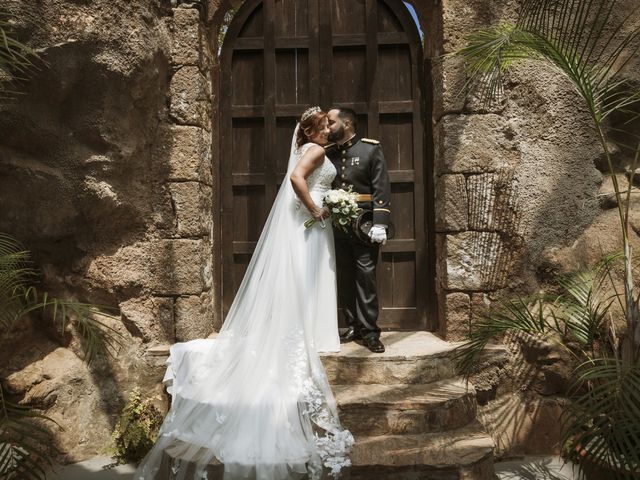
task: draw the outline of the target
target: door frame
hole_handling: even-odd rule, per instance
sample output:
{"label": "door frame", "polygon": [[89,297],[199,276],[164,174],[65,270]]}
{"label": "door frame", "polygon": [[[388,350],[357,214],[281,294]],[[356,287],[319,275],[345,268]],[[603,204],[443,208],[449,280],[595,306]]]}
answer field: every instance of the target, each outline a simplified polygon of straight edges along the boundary
{"label": "door frame", "polygon": [[[413,94],[413,124],[414,184],[421,186],[413,205],[421,205],[424,213],[422,220],[416,217],[416,227],[423,227],[415,234],[416,270],[416,303],[422,316],[419,329],[437,331],[439,327],[437,316],[435,229],[433,140],[431,122],[432,100],[425,93],[429,92],[430,64],[423,56],[422,41],[410,12],[401,0],[383,0],[399,20],[407,36],[411,57],[411,71]],[[275,37],[273,23],[266,20],[273,17],[275,0],[245,0],[236,12],[227,30],[220,54],[218,90],[218,141],[218,159],[223,157],[222,152],[231,151],[233,129],[231,111],[231,68],[235,42],[249,16],[262,4],[264,9],[264,33],[262,50],[266,64],[273,67],[264,69],[264,114],[275,109]],[[233,203],[232,171],[224,168],[220,159],[217,164],[219,226],[218,255],[220,266],[214,293],[217,303],[221,324],[233,298],[233,292],[225,292],[225,285],[231,284],[232,269],[224,267],[232,264],[234,252],[226,248],[233,243],[233,211],[223,209]],[[331,15],[319,15],[319,0],[309,0],[309,29],[314,28],[314,32],[309,31],[308,47],[310,86],[317,89],[310,92],[311,98],[320,98],[320,105],[329,105],[332,94],[331,82],[320,83],[320,77],[332,75],[333,39],[326,41],[332,34],[330,26]],[[368,91],[377,94],[376,75],[378,42],[374,29],[367,28],[366,43]],[[358,112],[367,114],[369,136],[377,138],[380,111],[378,102],[370,100],[363,104],[345,104]],[[376,20],[377,0],[365,0],[368,24]],[[275,114],[272,121],[265,121],[264,135],[275,137]],[[289,48],[295,48],[296,39],[292,37]],[[267,192],[266,199],[275,197],[275,192]],[[267,184],[275,185],[275,181],[267,180]],[[276,175],[275,170],[264,174]],[[301,112],[291,111],[292,116]]]}

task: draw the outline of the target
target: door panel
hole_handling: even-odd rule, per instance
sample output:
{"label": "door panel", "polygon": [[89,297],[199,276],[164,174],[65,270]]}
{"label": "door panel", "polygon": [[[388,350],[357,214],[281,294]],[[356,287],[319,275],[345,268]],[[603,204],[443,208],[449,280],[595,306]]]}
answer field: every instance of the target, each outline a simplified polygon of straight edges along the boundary
{"label": "door panel", "polygon": [[392,184],[392,216],[397,236],[382,249],[378,277],[382,328],[405,329],[426,329],[425,298],[431,294],[424,291],[426,268],[425,258],[426,244],[423,164],[425,160],[420,89],[417,70],[421,47],[415,26],[402,2],[398,0],[247,0],[238,11],[227,33],[223,47],[221,89],[221,217],[223,273],[222,291],[224,314],[230,306],[285,171],[295,119],[311,104],[326,107],[337,104],[353,108],[358,116],[358,134],[379,139],[386,156]]}

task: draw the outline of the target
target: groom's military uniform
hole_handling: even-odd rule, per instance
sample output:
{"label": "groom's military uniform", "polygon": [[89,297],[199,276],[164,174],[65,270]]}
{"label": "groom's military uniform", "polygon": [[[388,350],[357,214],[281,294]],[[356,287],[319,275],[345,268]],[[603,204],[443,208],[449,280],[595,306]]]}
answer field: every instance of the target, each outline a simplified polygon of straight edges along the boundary
{"label": "groom's military uniform", "polygon": [[[376,282],[376,270],[379,254],[379,244],[368,241],[364,242],[351,232],[346,234],[339,229],[335,229],[336,259],[339,303],[343,310],[348,325],[354,328],[356,334],[363,338],[379,338],[381,329],[376,325],[379,313]],[[343,144],[332,144],[326,148],[327,155],[336,167],[337,175],[333,183],[333,188],[347,189],[351,186],[354,192],[359,193],[358,204],[363,210],[372,212],[373,224],[388,227],[390,214],[390,183],[385,159],[379,141],[358,137],[357,135]]]}

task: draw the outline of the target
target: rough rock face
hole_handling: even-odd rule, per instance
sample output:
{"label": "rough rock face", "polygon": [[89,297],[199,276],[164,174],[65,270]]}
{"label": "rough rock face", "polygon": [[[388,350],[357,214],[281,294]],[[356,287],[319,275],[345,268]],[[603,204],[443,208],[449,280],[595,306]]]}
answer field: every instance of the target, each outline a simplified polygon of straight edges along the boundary
{"label": "rough rock face", "polygon": [[[433,120],[436,246],[441,332],[448,340],[464,340],[472,324],[495,298],[535,292],[546,287],[556,274],[566,274],[595,264],[604,255],[621,250],[621,233],[608,168],[586,108],[568,80],[551,68],[532,62],[522,63],[507,76],[503,101],[489,107],[480,104],[473,94],[460,95],[467,81],[464,67],[459,59],[440,56],[462,47],[465,34],[478,26],[516,18],[520,2],[446,0],[442,2],[412,2],[426,34],[425,55],[432,63]],[[562,409],[562,387],[572,369],[556,348],[548,345],[539,350],[514,345],[509,363],[484,363],[475,379],[484,423],[491,430],[501,455],[548,453],[557,449],[559,416]],[[631,208],[631,242],[636,252],[640,246],[640,205],[633,194]],[[622,172],[631,159],[612,144],[619,183],[624,187],[628,183]],[[637,55],[625,73],[632,83],[640,85],[640,59]],[[638,6],[636,0],[627,0],[617,5],[618,20]],[[611,122],[620,125],[625,119],[614,117]],[[629,138],[613,137],[618,142]]]}
{"label": "rough rock face", "polygon": [[[126,346],[115,361],[90,371],[75,355],[76,346],[42,334],[39,326],[11,344],[22,354],[10,357],[8,348],[0,349],[1,372],[13,392],[39,404],[65,428],[56,435],[69,460],[80,460],[105,448],[112,421],[133,384],[154,395],[162,369],[143,353],[152,345],[207,336],[220,320],[213,290],[220,271],[214,254],[220,225],[214,225],[218,180],[211,176],[218,152],[211,148],[217,134],[215,82],[219,72],[214,54],[219,25],[230,6],[238,7],[240,0],[207,0],[206,23],[188,1],[173,9],[169,0],[7,0],[3,3],[17,7],[19,37],[38,50],[46,63],[25,86],[25,95],[0,108],[0,230],[20,238],[34,253],[49,288],[59,295],[103,304],[120,312]],[[550,69],[527,63],[515,70],[508,80],[506,100],[488,109],[471,96],[457,95],[466,80],[462,64],[453,58],[433,62],[432,83],[423,90],[433,94],[434,177],[438,278],[442,334],[452,340],[464,338],[476,317],[500,293],[536,291],[555,273],[567,272],[593,261],[618,247],[617,220],[600,151],[587,116],[570,84]],[[528,393],[513,401],[514,386],[502,364],[490,364],[479,388],[488,412],[495,406],[513,407],[516,416],[533,408],[542,414],[528,415],[530,432],[541,432],[535,448],[525,448],[530,437],[516,436],[503,452],[542,453],[558,413],[557,386],[567,372],[561,359],[551,357],[549,366],[532,376]],[[425,2],[412,0],[426,35],[425,59],[436,59],[462,45],[464,34],[474,27],[515,16],[518,2],[493,0]],[[82,439],[76,426],[96,419],[96,428]],[[640,236],[640,208],[634,202],[632,228]],[[637,0],[624,0],[619,12],[626,11]],[[515,430],[495,428],[496,439]],[[618,154],[616,164],[622,169],[628,159]],[[628,71],[640,72],[638,60]]]}
{"label": "rough rock face", "polygon": [[[82,352],[77,342],[68,337],[61,341],[59,335],[51,330],[44,321],[35,321],[31,326],[0,340],[0,376],[7,393],[24,403],[28,403],[55,421],[43,423],[54,436],[55,445],[62,455],[57,459],[64,462],[88,458],[104,451],[110,444],[111,435],[118,415],[127,400],[129,392],[137,385],[144,389],[157,407],[162,411],[167,410],[167,399],[158,381],[164,370],[163,361],[157,357],[140,355],[141,343],[139,339],[123,337],[122,346],[116,354],[107,361],[97,360],[89,368],[82,359]],[[114,321],[110,324],[123,335],[127,333],[121,322]]]}
{"label": "rough rock face", "polygon": [[[43,63],[23,88],[24,94],[0,108],[0,203],[3,207],[0,230],[21,239],[42,269],[45,288],[59,296],[101,304],[122,315],[117,325],[126,344],[114,360],[88,368],[77,355],[73,343],[40,333],[42,323],[14,344],[17,356],[2,348],[2,373],[10,390],[25,401],[34,402],[64,427],[54,433],[66,460],[80,460],[102,451],[109,444],[113,421],[134,385],[161,399],[158,388],[163,369],[144,353],[150,345],[207,336],[213,330],[211,221],[212,199],[210,111],[211,89],[207,74],[210,61],[199,10],[191,8],[172,8],[167,1],[143,1],[9,0],[8,5],[16,11],[18,37],[40,53]],[[92,429],[78,429],[78,425],[92,425]]]}

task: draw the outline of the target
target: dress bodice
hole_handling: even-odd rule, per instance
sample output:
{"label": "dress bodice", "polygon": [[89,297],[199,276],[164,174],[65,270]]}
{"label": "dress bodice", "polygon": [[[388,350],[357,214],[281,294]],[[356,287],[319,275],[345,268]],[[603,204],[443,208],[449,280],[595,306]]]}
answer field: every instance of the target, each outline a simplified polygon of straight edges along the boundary
{"label": "dress bodice", "polygon": [[311,173],[307,179],[309,190],[313,192],[318,191],[326,192],[331,189],[332,183],[337,174],[335,167],[331,161],[325,156],[324,159],[323,164]]}
{"label": "dress bodice", "polygon": [[[336,168],[326,155],[322,164],[322,165],[312,172],[307,179],[307,182],[310,193],[324,193],[331,189],[331,185],[337,174]],[[302,152],[305,152],[313,144],[305,144],[302,148]]]}

